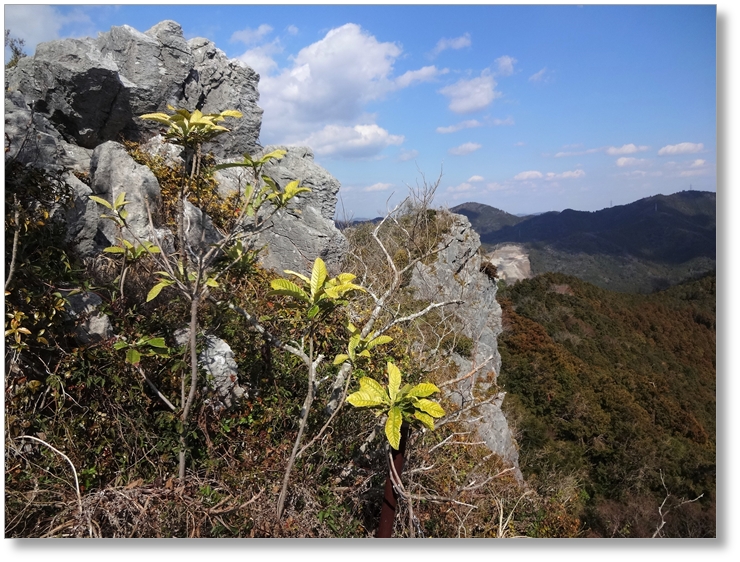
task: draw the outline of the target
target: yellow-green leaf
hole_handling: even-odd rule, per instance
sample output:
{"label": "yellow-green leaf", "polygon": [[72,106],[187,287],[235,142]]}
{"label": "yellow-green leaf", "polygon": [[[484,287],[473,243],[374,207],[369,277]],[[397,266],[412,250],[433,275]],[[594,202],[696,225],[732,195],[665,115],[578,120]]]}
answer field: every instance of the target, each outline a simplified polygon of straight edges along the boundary
{"label": "yellow-green leaf", "polygon": [[88,198],[108,208],[109,209],[113,210],[112,206],[109,202],[102,198],[97,196],[91,195]]}
{"label": "yellow-green leaf", "polygon": [[388,387],[388,393],[392,403],[395,402],[397,395],[401,385],[401,373],[397,366],[391,362],[387,362],[387,370],[389,382]]}
{"label": "yellow-green leaf", "polygon": [[172,284],[172,282],[168,281],[161,281],[155,285],[149,292],[147,296],[146,302],[149,302],[155,298],[156,298],[163,288]]}
{"label": "yellow-green leaf", "polygon": [[383,404],[383,402],[376,397],[371,395],[366,392],[360,390],[351,394],[347,398],[347,402],[356,407],[375,407]]}
{"label": "yellow-green leaf", "polygon": [[422,399],[415,400],[414,404],[416,408],[430,415],[435,418],[440,418],[444,416],[445,412],[443,408],[436,402],[426,399]]}
{"label": "yellow-green leaf", "polygon": [[333,362],[333,365],[338,365],[342,363],[343,363],[349,359],[349,356],[345,354],[340,354],[335,357],[335,358]]}
{"label": "yellow-green leaf", "polygon": [[429,415],[423,412],[416,411],[414,413],[414,417],[423,423],[427,427],[432,431],[435,429],[434,424],[434,419]]}
{"label": "yellow-green leaf", "polygon": [[401,428],[403,421],[402,410],[398,407],[392,407],[388,413],[388,418],[385,425],[385,433],[388,440],[393,449],[397,450],[399,449],[401,434]]}
{"label": "yellow-green leaf", "polygon": [[297,285],[289,280],[280,278],[271,281],[271,286],[273,289],[272,294],[291,296],[308,302],[310,297]]}
{"label": "yellow-green leaf", "polygon": [[111,246],[103,249],[104,254],[105,253],[110,253],[121,254],[125,253],[125,249],[121,247],[117,246]]}
{"label": "yellow-green leaf", "polygon": [[372,339],[367,345],[367,349],[372,349],[377,346],[385,344],[394,341],[392,337],[385,335],[381,335],[376,338]]}
{"label": "yellow-green leaf", "polygon": [[126,357],[126,361],[131,364],[136,365],[140,362],[141,355],[135,348],[130,348],[127,352]]}
{"label": "yellow-green leaf", "polygon": [[359,379],[360,390],[375,398],[376,398],[384,403],[390,404],[388,395],[384,387],[380,385],[377,381],[369,377],[363,377]]}
{"label": "yellow-green leaf", "polygon": [[419,398],[424,398],[429,396],[432,394],[440,391],[438,387],[431,383],[425,382],[426,383],[421,383],[412,388],[408,393],[408,396],[411,396]]}
{"label": "yellow-green leaf", "polygon": [[305,283],[310,285],[310,279],[304,275],[301,274],[291,270],[284,270],[284,273],[296,276],[298,277],[305,282]]}
{"label": "yellow-green leaf", "polygon": [[315,299],[319,291],[323,286],[328,275],[324,261],[320,258],[317,257],[314,263],[311,276],[310,287],[312,299]]}

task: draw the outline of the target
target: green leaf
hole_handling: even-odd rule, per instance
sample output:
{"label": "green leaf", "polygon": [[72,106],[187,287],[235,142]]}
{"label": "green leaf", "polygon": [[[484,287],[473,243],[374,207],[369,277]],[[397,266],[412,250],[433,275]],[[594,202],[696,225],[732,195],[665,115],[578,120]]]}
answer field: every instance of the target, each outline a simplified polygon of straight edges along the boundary
{"label": "green leaf", "polygon": [[338,365],[343,363],[349,359],[349,356],[345,354],[340,354],[335,357],[335,358],[333,362],[333,365]]}
{"label": "green leaf", "polygon": [[416,411],[414,413],[414,417],[423,423],[427,427],[432,431],[435,429],[434,424],[434,418],[427,414],[422,412]]}
{"label": "green leaf", "polygon": [[91,195],[88,198],[102,205],[111,210],[113,210],[112,206],[109,202],[102,198],[97,196]]}
{"label": "green leaf", "polygon": [[388,440],[393,449],[397,450],[399,449],[401,434],[401,428],[403,421],[403,417],[401,409],[398,407],[392,407],[388,413],[388,418],[385,425],[385,433]]}
{"label": "green leaf", "polygon": [[369,377],[363,377],[359,379],[360,390],[380,400],[384,403],[390,405],[390,401],[387,393],[384,387],[375,380]]}
{"label": "green leaf", "polygon": [[219,287],[219,286],[218,282],[214,279],[212,278],[208,278],[205,283],[206,286],[213,287]]}
{"label": "green leaf", "polygon": [[298,285],[286,279],[279,278],[271,281],[271,286],[273,290],[270,294],[285,295],[300,299],[306,302],[309,302],[309,297]]}
{"label": "green leaf", "polygon": [[128,216],[128,212],[126,209],[122,209],[119,211],[119,215],[122,220],[126,220]]}
{"label": "green leaf", "polygon": [[140,362],[141,354],[135,348],[131,348],[127,351],[126,358],[126,362],[136,365]]}
{"label": "green leaf", "polygon": [[320,309],[319,305],[315,304],[308,309],[307,316],[308,319],[312,319],[319,313]]}
{"label": "green leaf", "polygon": [[164,338],[159,337],[157,338],[153,338],[151,339],[147,342],[149,346],[161,348],[167,348]]}
{"label": "green leaf", "polygon": [[304,275],[301,274],[291,270],[284,270],[284,273],[288,274],[293,275],[300,278],[302,280],[307,284],[310,285],[310,279]]}
{"label": "green leaf", "polygon": [[388,393],[392,403],[394,403],[398,394],[401,384],[401,373],[397,366],[393,363],[389,361],[387,364],[387,370],[389,382],[388,387]]}
{"label": "green leaf", "polygon": [[146,302],[149,302],[155,298],[156,298],[163,288],[172,284],[172,282],[168,281],[161,281],[151,288],[147,296]]}
{"label": "green leaf", "polygon": [[125,197],[126,193],[125,192],[121,192],[116,198],[113,204],[113,206],[114,210],[115,210],[122,206],[126,204],[128,202],[125,202]]}
{"label": "green leaf", "polygon": [[386,335],[382,335],[373,339],[367,344],[366,349],[372,349],[377,346],[385,344],[394,341],[392,337]]}
{"label": "green leaf", "polygon": [[103,251],[104,253],[108,253],[121,254],[125,253],[125,249],[121,247],[117,246],[109,246],[111,247],[104,248]]}
{"label": "green leaf", "polygon": [[119,341],[115,343],[114,342],[113,347],[116,350],[124,349],[122,348],[128,347],[128,343],[124,341]]}
{"label": "green leaf", "polygon": [[408,393],[408,396],[411,396],[419,398],[424,398],[432,394],[440,391],[438,387],[431,383],[425,382],[426,383],[421,383],[412,388]]}
{"label": "green leaf", "polygon": [[347,402],[354,406],[359,408],[366,407],[375,407],[383,405],[383,401],[372,395],[362,390],[360,390],[350,394],[347,398]]}
{"label": "green leaf", "polygon": [[328,275],[324,261],[320,258],[317,257],[314,262],[311,276],[310,287],[312,299],[315,299],[319,292],[323,287]]}
{"label": "green leaf", "polygon": [[273,159],[282,159],[287,153],[287,151],[280,149],[278,149],[267,154],[261,157],[257,162],[260,164],[264,164]]}
{"label": "green leaf", "polygon": [[419,399],[414,402],[415,407],[420,410],[430,415],[435,418],[440,418],[444,416],[445,412],[443,408],[436,402],[426,399]]}

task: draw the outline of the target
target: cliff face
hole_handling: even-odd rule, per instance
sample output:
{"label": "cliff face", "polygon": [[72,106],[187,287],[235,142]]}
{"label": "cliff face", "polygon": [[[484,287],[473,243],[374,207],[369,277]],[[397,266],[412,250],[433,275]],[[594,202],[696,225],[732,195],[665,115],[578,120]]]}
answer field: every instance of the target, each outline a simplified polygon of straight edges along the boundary
{"label": "cliff face", "polygon": [[[416,295],[424,299],[439,301],[459,300],[463,302],[455,308],[455,323],[460,334],[472,343],[472,350],[463,354],[453,351],[452,359],[458,368],[458,377],[462,377],[474,370],[474,375],[460,382],[449,396],[463,409],[473,401],[473,393],[491,391],[500,371],[501,361],[496,340],[501,331],[501,308],[496,299],[497,288],[495,282],[483,270],[483,262],[479,252],[480,238],[464,215],[453,215],[449,245],[439,253],[436,261],[429,265],[417,264],[410,285],[416,289]],[[514,467],[517,478],[522,479],[518,464],[518,451],[501,408],[505,393],[497,392],[490,400],[462,419],[469,421],[488,448]]]}
{"label": "cliff face", "polygon": [[[273,215],[271,228],[261,235],[258,245],[266,248],[262,263],[269,268],[308,272],[316,255],[323,258],[330,270],[337,271],[349,246],[333,221],[340,183],[314,162],[310,147],[262,147],[258,143],[262,113],[258,105],[258,75],[250,68],[225,56],[212,42],[201,38],[185,41],[179,24],[167,20],[142,33],[128,26],[116,27],[94,39],[70,39],[41,44],[34,56],[24,58],[7,74],[5,99],[6,157],[47,170],[64,171],[65,179],[74,190],[74,207],[67,212],[68,239],[82,258],[94,257],[115,241],[116,232],[89,196],[94,194],[111,202],[124,190],[131,201],[130,222],[138,237],[151,239],[165,250],[172,246],[172,235],[165,228],[151,232],[146,216],[146,201],[155,206],[161,199],[161,190],[151,170],[134,162],[119,141],[121,137],[141,142],[143,150],[175,159],[179,154],[160,140],[159,127],[137,118],[142,114],[167,110],[168,105],[209,113],[238,108],[244,117],[229,124],[232,131],[205,148],[213,152],[218,162],[241,160],[241,155],[286,148],[287,154],[281,161],[268,164],[264,171],[282,187],[297,179],[312,192],[298,196],[292,206]],[[452,241],[432,266],[418,266],[411,280],[422,298],[460,299],[465,302],[456,309],[462,335],[475,343],[471,355],[452,354],[461,375],[482,364],[476,375],[465,380],[451,396],[463,407],[475,392],[494,384],[500,365],[496,339],[501,330],[501,311],[496,299],[496,284],[481,270],[480,241],[466,217],[456,216],[451,232]],[[502,392],[477,411],[476,429],[489,448],[517,468],[517,452],[501,409]],[[240,180],[232,169],[218,173],[222,189],[227,190]],[[217,241],[220,235],[207,218],[191,222],[204,225],[206,243]],[[90,177],[89,185],[79,180],[75,173]],[[201,240],[200,232],[193,232],[192,245]],[[185,211],[197,215],[201,211],[194,207]]]}

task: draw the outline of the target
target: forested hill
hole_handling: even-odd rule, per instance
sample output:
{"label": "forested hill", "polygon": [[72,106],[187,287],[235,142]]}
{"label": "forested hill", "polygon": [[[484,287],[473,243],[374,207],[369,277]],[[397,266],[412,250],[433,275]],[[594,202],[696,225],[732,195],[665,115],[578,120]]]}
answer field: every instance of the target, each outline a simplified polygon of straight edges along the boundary
{"label": "forested hill", "polygon": [[476,231],[484,242],[486,237],[499,230],[505,227],[510,227],[520,223],[527,218],[514,215],[488,205],[472,202],[467,202],[450,209],[452,212],[466,216],[470,221]]}
{"label": "forested hill", "polygon": [[667,506],[704,495],[697,501],[677,508],[666,517],[665,536],[715,536],[716,354],[716,274],[649,295],[622,294],[598,288],[571,276],[550,273],[520,282],[503,290],[499,298],[504,312],[504,331],[499,340],[502,363],[500,382],[508,393],[503,406],[509,420],[517,426],[522,470],[531,481],[547,482],[547,486],[580,487],[580,515],[591,536],[651,536],[660,522],[659,507],[670,491]]}
{"label": "forested hill", "polygon": [[529,250],[533,274],[555,271],[574,275],[602,287],[625,292],[650,292],[694,277],[716,268],[716,192],[685,191],[669,195],[656,195],[632,203],[591,212],[567,210],[520,218],[481,204],[471,209],[475,212],[468,215],[469,202],[452,210],[466,214],[488,249],[498,244],[509,242],[524,244]]}

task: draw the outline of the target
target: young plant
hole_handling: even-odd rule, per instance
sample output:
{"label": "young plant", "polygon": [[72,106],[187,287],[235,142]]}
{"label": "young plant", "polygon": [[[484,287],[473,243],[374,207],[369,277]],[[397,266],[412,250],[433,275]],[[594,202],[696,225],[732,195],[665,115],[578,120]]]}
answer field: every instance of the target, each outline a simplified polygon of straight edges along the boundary
{"label": "young plant", "polygon": [[384,387],[374,379],[367,377],[362,377],[359,381],[361,389],[347,396],[347,402],[358,408],[369,408],[375,410],[376,415],[387,414],[388,418],[385,425],[385,433],[389,443],[394,449],[398,449],[401,437],[401,427],[404,421],[410,424],[420,422],[431,430],[434,430],[434,418],[442,418],[445,414],[445,410],[436,402],[426,398],[439,391],[438,387],[431,383],[425,382],[412,386],[408,384],[401,387],[402,377],[401,372],[395,364],[389,361],[387,365],[388,385]]}
{"label": "young plant", "polygon": [[294,271],[286,270],[285,273],[296,277],[302,282],[303,287],[287,279],[282,278],[271,281],[272,290],[269,294],[289,297],[297,301],[296,305],[301,309],[308,323],[306,331],[308,342],[308,355],[303,348],[303,344],[298,348],[286,346],[287,350],[302,359],[308,370],[307,394],[302,408],[299,429],[284,476],[283,483],[277,506],[277,517],[281,518],[291,472],[296,459],[316,392],[316,371],[324,356],[314,357],[314,330],[320,318],[340,306],[348,303],[344,296],[353,291],[365,291],[362,287],[353,283],[355,276],[346,272],[330,279],[325,264],[321,258],[315,258],[310,278]]}
{"label": "young plant", "polygon": [[347,348],[348,354],[339,354],[335,357],[333,365],[339,365],[349,360],[354,366],[360,357],[367,358],[371,357],[370,351],[376,347],[393,341],[392,337],[385,335],[376,335],[376,332],[372,332],[366,337],[362,337],[361,330],[348,321],[346,327],[350,333],[350,337]]}

